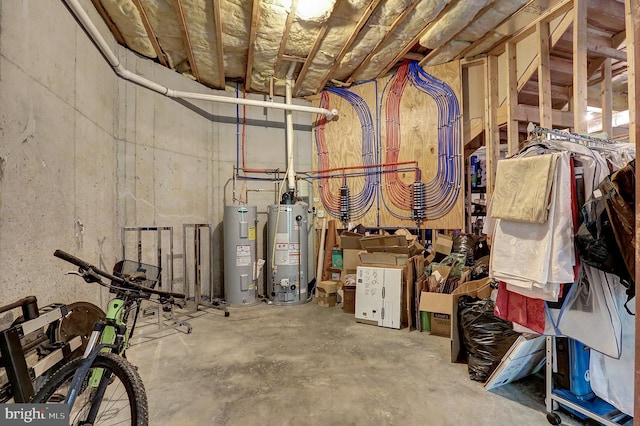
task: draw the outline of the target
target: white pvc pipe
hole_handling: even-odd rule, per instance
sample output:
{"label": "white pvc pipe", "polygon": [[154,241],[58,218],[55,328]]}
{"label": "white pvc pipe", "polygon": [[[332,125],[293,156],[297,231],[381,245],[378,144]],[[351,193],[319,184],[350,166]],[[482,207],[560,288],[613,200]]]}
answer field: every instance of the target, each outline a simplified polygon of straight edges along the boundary
{"label": "white pvc pipe", "polygon": [[[320,243],[318,257],[316,275],[316,290],[318,287],[319,283],[322,279],[322,273],[324,265],[324,256],[325,234],[327,222],[326,216],[325,218],[323,218],[321,235],[320,239]],[[317,295],[317,289],[316,292]]]}
{"label": "white pvc pipe", "polygon": [[[285,113],[286,143],[287,145],[287,169],[288,173],[287,177],[288,181],[288,187],[289,191],[295,190],[295,173],[293,165],[294,161],[293,149],[294,145],[293,112],[288,109]],[[291,62],[286,78],[285,85],[285,102],[288,106],[292,104],[292,94],[294,83],[293,78],[293,74],[296,64],[295,62]]]}
{"label": "white pvc pipe", "polygon": [[192,92],[184,92],[171,89],[132,72],[124,68],[104,38],[80,4],[78,0],[65,0],[66,3],[86,31],[113,68],[117,75],[124,79],[135,83],[168,97],[209,101],[223,103],[236,104],[259,107],[320,114],[324,115],[330,120],[339,114],[336,109],[329,110],[324,108],[320,108],[289,104],[276,103],[272,101],[262,101]]}

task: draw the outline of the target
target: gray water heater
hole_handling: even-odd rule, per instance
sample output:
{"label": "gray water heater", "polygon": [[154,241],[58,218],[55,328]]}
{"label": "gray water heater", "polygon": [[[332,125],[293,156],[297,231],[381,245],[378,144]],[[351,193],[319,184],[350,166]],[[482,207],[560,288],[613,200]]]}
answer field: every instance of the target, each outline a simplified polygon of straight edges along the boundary
{"label": "gray water heater", "polygon": [[269,299],[276,305],[293,305],[305,303],[308,298],[308,278],[307,274],[308,262],[308,242],[307,227],[308,221],[307,204],[299,202],[295,204],[268,205],[267,260],[267,291]]}
{"label": "gray water heater", "polygon": [[232,305],[244,305],[256,303],[257,294],[257,281],[254,277],[254,266],[257,257],[256,240],[257,206],[229,205],[224,208],[223,226],[224,230],[224,288],[225,300]]}

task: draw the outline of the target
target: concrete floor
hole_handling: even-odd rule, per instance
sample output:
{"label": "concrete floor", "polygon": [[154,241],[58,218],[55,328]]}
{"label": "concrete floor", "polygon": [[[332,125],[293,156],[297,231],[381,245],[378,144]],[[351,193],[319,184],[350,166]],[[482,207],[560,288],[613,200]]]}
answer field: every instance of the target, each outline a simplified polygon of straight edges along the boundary
{"label": "concrete floor", "polygon": [[[138,338],[128,353],[129,359],[138,367],[148,393],[151,425],[466,425],[547,425],[544,404],[544,381],[537,377],[487,393],[481,383],[469,380],[466,364],[450,364],[449,359],[449,340],[414,331],[388,329],[356,323],[352,315],[343,313],[340,306],[324,308],[312,303],[300,306],[274,307],[263,303],[255,307],[230,309],[231,315],[225,318],[221,312],[211,309],[191,315],[192,334],[165,332],[161,338]],[[140,327],[140,333],[157,330],[157,326]],[[579,424],[573,419],[562,424]]]}

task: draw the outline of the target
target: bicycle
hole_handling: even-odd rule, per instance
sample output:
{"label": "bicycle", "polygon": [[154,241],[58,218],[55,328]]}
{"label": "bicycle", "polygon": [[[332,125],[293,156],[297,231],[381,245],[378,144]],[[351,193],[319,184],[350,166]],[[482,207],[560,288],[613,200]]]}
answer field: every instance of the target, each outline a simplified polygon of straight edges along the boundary
{"label": "bicycle", "polygon": [[[78,271],[68,273],[80,276],[88,283],[96,283],[109,289],[116,296],[109,302],[105,320],[96,322],[83,356],[64,365],[45,383],[35,396],[34,401],[40,403],[64,402],[70,409],[70,424],[117,424],[148,425],[148,404],[144,386],[136,368],[124,358],[136,325],[142,301],[147,300],[156,302],[163,306],[181,305],[176,299],[185,299],[183,294],[159,291],[152,288],[160,273],[159,268],[134,261],[120,261],[112,275],[62,250],[56,250],[53,255],[78,266]],[[131,327],[127,326],[131,312],[135,313]],[[106,278],[110,283],[105,282],[102,278]]]}

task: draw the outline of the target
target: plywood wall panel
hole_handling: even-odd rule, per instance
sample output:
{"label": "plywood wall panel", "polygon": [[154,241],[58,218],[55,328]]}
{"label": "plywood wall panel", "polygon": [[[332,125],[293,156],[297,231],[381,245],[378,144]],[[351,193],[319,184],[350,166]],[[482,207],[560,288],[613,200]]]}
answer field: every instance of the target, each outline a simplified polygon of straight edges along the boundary
{"label": "plywood wall panel", "polygon": [[[400,104],[400,132],[401,142],[397,162],[406,162],[417,161],[422,173],[422,181],[426,182],[435,178],[438,158],[438,112],[434,99],[407,83]],[[330,95],[331,108],[337,108],[340,112],[340,120],[330,122],[325,125],[325,136],[330,154],[330,167],[348,167],[362,164],[361,152],[362,134],[358,117],[349,103],[335,95]],[[379,155],[377,161],[384,164],[386,147],[385,87],[391,77],[385,78],[353,87],[350,90],[362,97],[368,105],[377,128]],[[416,227],[415,222],[410,219],[400,219],[385,207],[384,199],[391,206],[385,183],[387,182],[384,176],[379,176],[383,197],[376,200],[373,207],[365,217],[353,221],[369,227]],[[436,229],[455,229],[464,227],[464,195],[461,188],[457,201],[449,213],[439,218],[425,221],[421,224],[421,228]],[[460,103],[462,98],[460,65],[456,62],[425,68],[428,73],[448,84],[454,91]],[[398,172],[399,179],[406,184],[410,184],[416,180],[415,170],[407,170]],[[363,187],[364,178],[348,178],[347,182],[353,195]],[[332,193],[338,197],[341,179],[332,179],[330,185]],[[317,183],[314,187],[315,208],[324,210],[318,194]],[[410,217],[412,212],[391,207],[396,214]],[[314,159],[317,168],[317,157],[314,150]],[[413,166],[406,165],[398,167],[408,168]]]}

